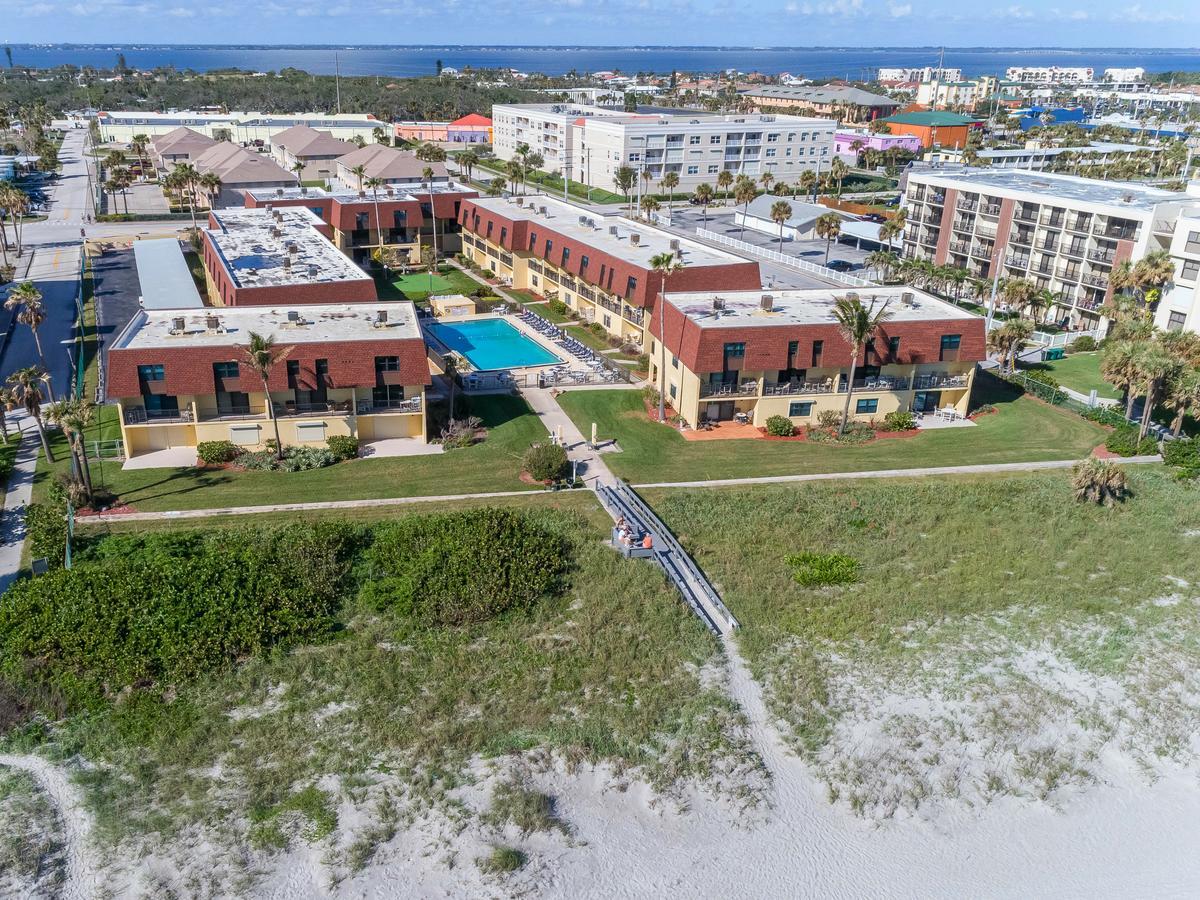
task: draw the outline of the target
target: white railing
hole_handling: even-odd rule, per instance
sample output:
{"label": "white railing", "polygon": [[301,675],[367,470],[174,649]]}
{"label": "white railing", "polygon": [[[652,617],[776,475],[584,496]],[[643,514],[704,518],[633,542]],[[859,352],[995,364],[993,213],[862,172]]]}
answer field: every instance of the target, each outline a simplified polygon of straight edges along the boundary
{"label": "white railing", "polygon": [[1080,337],[1091,337],[1098,341],[1102,338],[1101,328],[1088,330],[1075,331],[1052,334],[1035,330],[1032,335],[1032,341],[1045,347],[1052,348],[1067,347]]}
{"label": "white railing", "polygon": [[798,258],[742,241],[702,228],[697,228],[696,233],[699,237],[727,247],[813,274],[834,282],[857,287],[873,287],[873,282],[802,260]]}

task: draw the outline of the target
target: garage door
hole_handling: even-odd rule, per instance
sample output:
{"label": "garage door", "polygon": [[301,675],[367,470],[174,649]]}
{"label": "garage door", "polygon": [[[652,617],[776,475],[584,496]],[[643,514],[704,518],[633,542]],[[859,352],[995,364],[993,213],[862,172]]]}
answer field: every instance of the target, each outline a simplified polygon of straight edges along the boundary
{"label": "garage door", "polygon": [[384,415],[374,417],[374,439],[378,440],[392,438],[409,437],[414,435],[419,427],[419,423],[415,417],[405,416],[390,416]]}

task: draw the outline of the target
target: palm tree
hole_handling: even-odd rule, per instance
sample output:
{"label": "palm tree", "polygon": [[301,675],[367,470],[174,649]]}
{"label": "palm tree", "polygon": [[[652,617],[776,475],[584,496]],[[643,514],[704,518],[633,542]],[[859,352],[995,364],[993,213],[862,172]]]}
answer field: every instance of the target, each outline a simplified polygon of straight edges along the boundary
{"label": "palm tree", "polygon": [[1149,253],[1134,266],[1133,273],[1138,289],[1141,293],[1144,305],[1151,310],[1157,304],[1162,288],[1173,279],[1175,266],[1168,251],[1164,250],[1156,250]]}
{"label": "palm tree", "polygon": [[1030,304],[1033,297],[1037,294],[1039,289],[1031,282],[1026,279],[1017,277],[1003,280],[1001,287],[1001,296],[1009,306],[1019,311],[1027,308]]}
{"label": "palm tree", "polygon": [[[438,239],[436,210],[434,201],[433,186],[433,181],[435,173],[432,167],[426,165],[422,172],[422,177],[425,182],[429,196],[429,202],[432,224],[432,247],[435,266],[438,255]],[[431,291],[432,289],[432,273],[431,275]]]}
{"label": "palm tree", "polygon": [[218,197],[223,187],[223,183],[219,175],[215,172],[207,172],[199,177],[199,184],[207,198],[209,207],[214,209]]}
{"label": "palm tree", "polygon": [[149,135],[139,133],[134,135],[130,143],[131,148],[138,158],[140,171],[143,177],[145,175],[146,165],[145,152],[150,142]]}
{"label": "palm tree", "polygon": [[1122,390],[1126,419],[1130,419],[1135,396],[1133,388],[1138,376],[1137,359],[1141,346],[1140,342],[1129,340],[1110,340],[1105,346],[1101,356],[1100,373],[1104,380]]}
{"label": "palm tree", "polygon": [[200,176],[196,169],[190,163],[181,163],[175,165],[172,173],[173,179],[180,189],[187,192],[189,210],[191,217],[193,234],[197,227],[195,215],[195,207],[194,196],[195,186]]}
{"label": "palm tree", "polygon": [[613,178],[614,185],[622,194],[625,199],[626,211],[626,215],[631,215],[632,211],[630,207],[630,197],[633,187],[636,182],[637,174],[635,170],[628,166],[620,166],[615,170]]}
{"label": "palm tree", "polygon": [[[818,179],[817,173],[810,169],[807,169],[801,172],[797,183],[807,198],[812,194],[816,187]],[[815,197],[812,201],[815,202]]]}
{"label": "palm tree", "polygon": [[669,171],[661,178],[660,186],[668,190],[668,209],[673,202],[673,190],[679,186],[680,180],[678,174],[673,171]]}
{"label": "palm tree", "polygon": [[372,193],[377,229],[377,243],[381,249],[384,245],[381,215],[379,205],[378,190],[387,184],[384,180],[376,177],[372,177],[365,180],[366,187],[370,189]]}
{"label": "palm tree", "polygon": [[1088,458],[1076,464],[1072,471],[1072,486],[1079,501],[1111,506],[1124,499],[1129,494],[1126,473],[1115,463],[1095,458]]}
{"label": "palm tree", "polygon": [[653,177],[649,169],[644,169],[641,171],[642,191],[643,196],[648,194]]}
{"label": "palm tree", "polygon": [[773,222],[775,222],[779,228],[779,241],[780,253],[782,253],[783,235],[783,228],[786,222],[792,217],[793,211],[791,204],[783,200],[778,200],[773,203],[770,209],[770,216]]}
{"label": "palm tree", "polygon": [[473,150],[469,149],[459,154],[456,158],[461,171],[465,172],[467,181],[471,181],[474,168],[480,163],[480,156]]}
{"label": "palm tree", "polygon": [[0,431],[2,431],[5,445],[8,444],[9,435],[6,414],[18,405],[16,398],[11,388],[6,385],[0,387]]}
{"label": "palm tree", "polygon": [[665,364],[666,360],[665,347],[665,297],[670,276],[683,270],[684,262],[672,252],[656,254],[650,261],[651,269],[661,276],[658,313],[659,321],[659,381],[658,420],[661,424],[665,419],[665,403],[666,383]]}
{"label": "palm tree", "polygon": [[762,186],[764,193],[769,193],[772,184],[775,180],[774,173],[767,171],[761,174],[759,178],[759,182]]}
{"label": "palm tree", "polygon": [[1028,311],[1030,318],[1037,322],[1042,321],[1039,313],[1048,313],[1053,306],[1059,301],[1057,297],[1050,289],[1042,288],[1037,290],[1027,297],[1024,309]]}
{"label": "palm tree", "polygon": [[491,179],[488,183],[488,192],[489,196],[500,196],[504,191],[508,181],[503,177],[499,176]]}
{"label": "palm tree", "polygon": [[31,329],[42,368],[47,368],[38,330],[47,317],[42,294],[33,282],[26,281],[12,287],[4,304],[5,309],[17,312],[17,321]]}
{"label": "palm tree", "polygon": [[303,182],[303,175],[305,168],[304,162],[297,160],[290,167],[291,170],[296,176],[298,184]]}
{"label": "palm tree", "polygon": [[738,179],[734,189],[734,195],[735,203],[743,206],[743,218],[741,226],[741,236],[744,236],[749,203],[753,201],[757,195],[757,190],[753,181],[747,177],[743,177]]}
{"label": "palm tree", "polygon": [[1032,324],[1016,318],[993,330],[987,335],[987,349],[996,354],[1000,374],[1011,373],[1016,370],[1016,360],[1032,332]]}
{"label": "palm tree", "polygon": [[654,196],[648,194],[642,197],[640,205],[641,210],[645,217],[647,222],[651,222],[653,213],[657,212],[660,208],[660,204]]}
{"label": "palm tree", "polygon": [[437,257],[433,247],[429,245],[421,245],[420,250],[420,258],[421,262],[426,268],[429,280],[429,293],[432,294],[434,289],[434,279]]}
{"label": "palm tree", "polygon": [[724,169],[718,173],[716,181],[718,189],[722,191],[722,195],[723,202],[727,202],[729,190],[734,181],[734,177],[731,171]]}
{"label": "palm tree", "polygon": [[899,261],[895,254],[887,250],[876,250],[866,256],[865,261],[867,266],[873,269],[881,280],[886,282]]}
{"label": "palm tree", "polygon": [[276,459],[283,459],[283,448],[280,442],[279,428],[270,393],[269,379],[274,368],[288,356],[293,348],[277,346],[274,335],[266,336],[250,331],[248,335],[249,342],[247,347],[243,348],[243,353],[248,363],[255,373],[260,377],[266,397],[266,408],[273,425],[274,431]]}
{"label": "palm tree", "polygon": [[714,193],[712,186],[707,183],[702,183],[696,187],[693,197],[701,205],[703,217],[703,227],[707,227],[707,210],[709,206],[713,201]]}
{"label": "palm tree", "polygon": [[458,374],[457,369],[457,359],[451,354],[447,354],[443,359],[443,373],[448,385],[448,412],[450,425],[453,426],[455,419],[454,413],[455,409],[455,397],[456,379]]}
{"label": "palm tree", "polygon": [[358,190],[360,194],[363,193],[364,185],[364,180],[366,176],[366,166],[363,164],[358,164],[350,169],[351,174],[354,175],[358,183]]}
{"label": "palm tree", "polygon": [[837,183],[837,199],[840,199],[843,180],[849,173],[849,169],[845,162],[839,157],[835,157],[830,166],[830,177]]}
{"label": "palm tree", "polygon": [[46,410],[46,415],[49,421],[57,423],[64,431],[85,493],[90,503],[93,497],[93,490],[83,437],[87,427],[93,419],[95,405],[86,398],[69,398],[50,405]]}
{"label": "palm tree", "polygon": [[45,370],[34,366],[16,370],[9,377],[7,382],[12,391],[12,397],[15,402],[23,406],[25,410],[35,421],[44,454],[48,462],[56,462],[49,444],[41,411],[45,396],[42,392],[42,385],[47,383]]}
{"label": "palm tree", "polygon": [[858,355],[867,342],[873,339],[879,326],[890,314],[887,308],[890,301],[886,300],[877,309],[875,297],[871,299],[870,307],[864,306],[859,296],[853,292],[836,299],[833,314],[841,335],[851,347],[852,355],[845,402],[838,435],[844,434],[847,425]]}
{"label": "palm tree", "polygon": [[831,243],[841,235],[841,218],[836,213],[830,212],[821,215],[815,222],[815,231],[818,237],[826,241],[825,265],[828,265]]}
{"label": "palm tree", "polygon": [[1135,359],[1135,364],[1139,375],[1139,379],[1145,386],[1144,403],[1138,435],[1139,442],[1145,437],[1152,419],[1154,409],[1163,383],[1172,376],[1179,366],[1179,362],[1158,342],[1146,342],[1138,353]]}
{"label": "palm tree", "polygon": [[1200,410],[1200,369],[1188,366],[1181,366],[1169,379],[1165,387],[1164,398],[1175,412],[1171,427],[1172,436],[1179,437],[1181,433],[1185,415],[1189,413],[1196,415]]}
{"label": "palm tree", "polygon": [[889,250],[892,249],[894,239],[902,235],[906,224],[907,211],[902,209],[879,225],[879,235],[880,239],[886,242]]}
{"label": "palm tree", "polygon": [[506,165],[506,172],[510,182],[515,186],[521,185],[521,193],[524,194],[524,183],[526,175],[526,170],[520,159],[509,159]]}

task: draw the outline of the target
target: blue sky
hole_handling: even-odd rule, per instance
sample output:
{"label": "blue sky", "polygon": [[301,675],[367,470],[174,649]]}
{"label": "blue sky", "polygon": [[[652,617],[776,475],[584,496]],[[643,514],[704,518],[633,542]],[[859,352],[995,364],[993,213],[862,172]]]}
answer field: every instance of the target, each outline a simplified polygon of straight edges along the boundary
{"label": "blue sky", "polygon": [[950,46],[1193,47],[1200,45],[1200,12],[1194,0],[1053,0],[978,5],[946,0],[548,0],[438,0],[386,2],[382,0],[265,0],[258,2],[161,0],[0,0],[0,42],[315,43],[398,43],[680,45],[895,46],[945,44]]}

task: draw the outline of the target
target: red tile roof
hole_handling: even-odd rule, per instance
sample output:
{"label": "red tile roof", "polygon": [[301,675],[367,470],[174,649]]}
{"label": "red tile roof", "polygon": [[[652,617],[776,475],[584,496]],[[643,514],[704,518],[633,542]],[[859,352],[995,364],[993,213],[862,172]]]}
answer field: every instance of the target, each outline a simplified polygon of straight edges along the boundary
{"label": "red tile roof", "polygon": [[493,124],[491,119],[479,114],[468,114],[450,123],[451,125],[470,126],[490,126]]}

